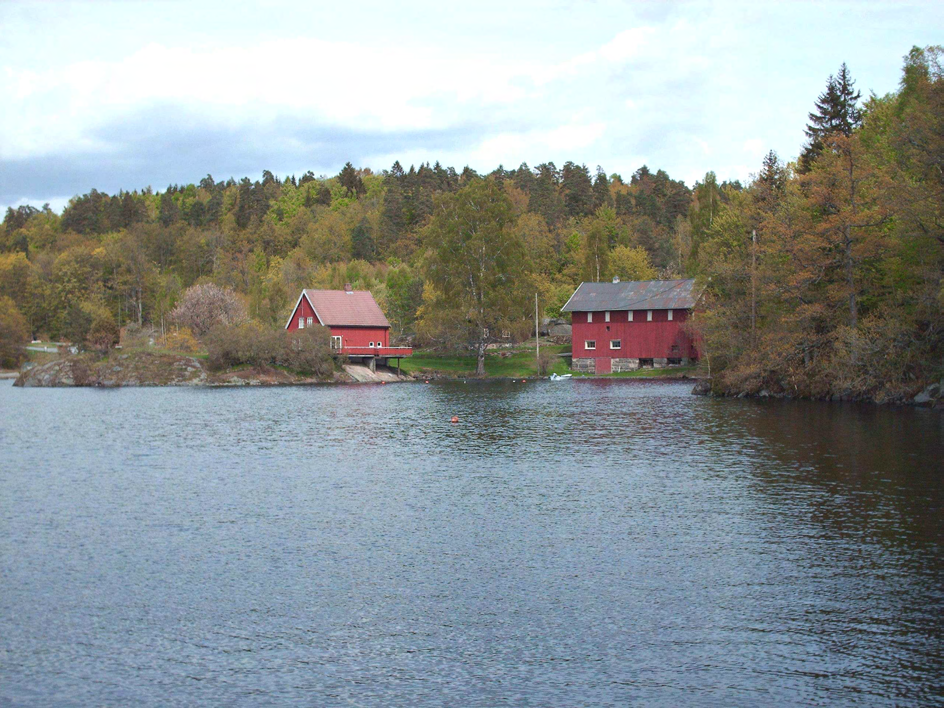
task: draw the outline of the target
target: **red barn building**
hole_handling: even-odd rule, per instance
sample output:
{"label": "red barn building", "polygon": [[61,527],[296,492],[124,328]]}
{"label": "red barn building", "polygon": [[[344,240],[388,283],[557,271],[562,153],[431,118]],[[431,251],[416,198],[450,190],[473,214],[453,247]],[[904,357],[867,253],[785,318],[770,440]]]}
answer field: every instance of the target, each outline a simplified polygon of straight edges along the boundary
{"label": "red barn building", "polygon": [[390,347],[389,342],[389,323],[369,291],[356,291],[347,286],[344,290],[303,290],[284,329],[293,330],[316,326],[324,326],[330,329],[332,349],[352,359],[365,360],[373,370],[377,363],[386,364],[389,359],[398,359],[413,354],[410,347]]}
{"label": "red barn building", "polygon": [[583,282],[562,309],[572,313],[572,368],[578,371],[600,374],[634,370],[642,367],[682,365],[699,358],[696,342],[685,326],[699,297],[693,280],[637,281],[621,282],[616,278],[612,283]]}

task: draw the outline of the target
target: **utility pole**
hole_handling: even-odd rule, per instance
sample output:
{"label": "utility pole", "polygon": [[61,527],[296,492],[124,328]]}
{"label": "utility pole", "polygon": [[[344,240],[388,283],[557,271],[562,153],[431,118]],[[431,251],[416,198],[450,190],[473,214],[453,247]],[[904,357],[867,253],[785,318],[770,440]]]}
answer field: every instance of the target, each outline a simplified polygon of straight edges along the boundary
{"label": "utility pole", "polygon": [[757,244],[756,230],[752,230],[752,259],[751,282],[752,295],[751,300],[751,323],[752,339],[756,340],[756,242]]}

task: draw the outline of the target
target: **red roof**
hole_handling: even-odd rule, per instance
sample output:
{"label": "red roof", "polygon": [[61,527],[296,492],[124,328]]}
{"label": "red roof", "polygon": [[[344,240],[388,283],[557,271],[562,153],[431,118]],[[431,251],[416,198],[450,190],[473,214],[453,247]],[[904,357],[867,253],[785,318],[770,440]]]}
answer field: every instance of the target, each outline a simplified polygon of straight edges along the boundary
{"label": "red roof", "polygon": [[319,290],[306,289],[302,293],[308,300],[322,324],[328,326],[390,327],[389,323],[369,291]]}

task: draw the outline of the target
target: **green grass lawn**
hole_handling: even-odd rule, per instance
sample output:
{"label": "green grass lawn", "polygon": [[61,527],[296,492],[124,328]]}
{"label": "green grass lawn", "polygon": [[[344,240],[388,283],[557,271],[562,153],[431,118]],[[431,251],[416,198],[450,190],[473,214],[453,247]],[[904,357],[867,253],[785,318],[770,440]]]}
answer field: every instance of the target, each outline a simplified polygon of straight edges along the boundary
{"label": "green grass lawn", "polygon": [[[406,373],[446,373],[459,376],[466,375],[473,375],[476,367],[476,360],[474,356],[441,355],[417,349],[412,357],[404,358],[401,362],[401,370]],[[510,350],[488,351],[485,362],[486,376],[503,378],[532,377],[538,375],[533,346],[529,348],[518,348]],[[603,376],[615,378],[647,378],[652,377],[692,375],[698,368],[694,366],[657,369],[642,369],[631,372],[608,374]],[[555,373],[559,374],[572,373],[576,378],[590,375],[570,371],[569,360],[556,356],[546,374]],[[569,345],[542,345],[542,351],[547,350],[556,355],[571,350]]]}
{"label": "green grass lawn", "polygon": [[[401,370],[407,373],[438,372],[445,372],[456,375],[473,375],[476,367],[476,356],[439,355],[431,352],[415,351],[413,356],[401,360]],[[538,375],[534,348],[522,349],[487,351],[485,365],[486,375],[492,377],[529,377]],[[556,356],[547,373],[565,373],[569,371],[567,361]],[[568,346],[552,345],[542,346],[542,349],[557,354],[569,350]]]}

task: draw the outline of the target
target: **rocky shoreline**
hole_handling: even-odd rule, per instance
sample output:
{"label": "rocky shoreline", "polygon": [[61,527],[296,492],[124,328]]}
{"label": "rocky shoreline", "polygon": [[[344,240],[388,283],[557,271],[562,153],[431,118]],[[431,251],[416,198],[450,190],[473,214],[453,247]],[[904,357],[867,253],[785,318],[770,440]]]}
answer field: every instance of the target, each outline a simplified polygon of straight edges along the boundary
{"label": "rocky shoreline", "polygon": [[692,395],[708,396],[722,398],[768,398],[796,400],[816,400],[826,402],[846,402],[867,403],[875,405],[892,406],[896,405],[922,407],[939,409],[944,411],[944,379],[939,383],[929,384],[914,396],[904,396],[892,399],[878,400],[874,398],[839,394],[834,394],[817,398],[791,396],[787,394],[778,392],[772,392],[766,389],[755,392],[745,391],[718,391],[714,390],[710,379],[703,379],[698,381],[692,391]]}
{"label": "rocky shoreline", "polygon": [[13,385],[19,387],[106,387],[201,386],[265,386],[354,381],[347,373],[337,372],[329,379],[300,375],[269,367],[244,367],[218,372],[209,371],[199,359],[181,355],[142,353],[114,353],[101,359],[89,354],[73,355],[21,371]]}

